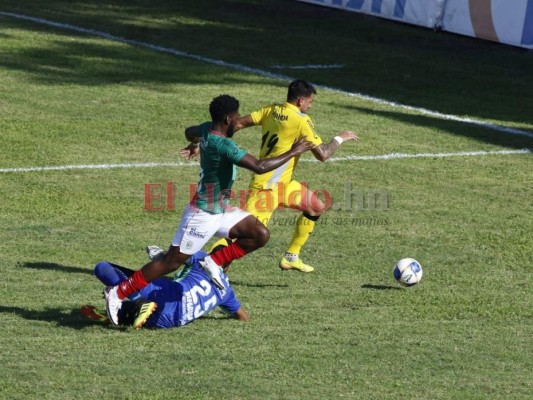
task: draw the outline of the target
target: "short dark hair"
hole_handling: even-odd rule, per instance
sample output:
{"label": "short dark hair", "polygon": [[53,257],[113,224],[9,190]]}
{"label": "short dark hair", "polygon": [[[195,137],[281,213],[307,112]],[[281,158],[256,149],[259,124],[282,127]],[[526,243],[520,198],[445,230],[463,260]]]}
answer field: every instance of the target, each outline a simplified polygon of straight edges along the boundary
{"label": "short dark hair", "polygon": [[317,94],[315,87],[310,83],[304,80],[299,79],[293,81],[289,84],[287,97],[287,101],[290,102],[294,101],[301,97],[309,97],[313,94]]}
{"label": "short dark hair", "polygon": [[237,112],[239,108],[239,101],[232,96],[225,94],[216,97],[212,100],[209,107],[209,111],[213,122],[222,122],[227,115]]}

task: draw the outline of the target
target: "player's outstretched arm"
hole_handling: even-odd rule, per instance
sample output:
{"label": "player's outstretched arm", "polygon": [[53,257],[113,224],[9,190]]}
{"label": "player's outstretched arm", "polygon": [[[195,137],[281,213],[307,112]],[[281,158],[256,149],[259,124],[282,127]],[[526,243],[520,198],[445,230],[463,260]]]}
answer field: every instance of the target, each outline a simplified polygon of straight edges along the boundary
{"label": "player's outstretched arm", "polygon": [[236,164],[257,174],[261,174],[272,171],[287,162],[293,157],[313,148],[315,145],[311,142],[308,141],[303,138],[301,138],[294,143],[290,150],[278,156],[270,158],[259,160],[249,153],[248,153]]}
{"label": "player's outstretched arm", "polygon": [[243,116],[238,119],[234,127],[235,132],[242,129],[253,126],[255,125],[250,114]]}
{"label": "player's outstretched arm", "polygon": [[348,141],[357,140],[360,138],[351,131],[343,130],[345,131],[340,132],[337,136],[328,143],[324,143],[312,149],[312,152],[316,159],[323,162],[330,158],[341,144]]}

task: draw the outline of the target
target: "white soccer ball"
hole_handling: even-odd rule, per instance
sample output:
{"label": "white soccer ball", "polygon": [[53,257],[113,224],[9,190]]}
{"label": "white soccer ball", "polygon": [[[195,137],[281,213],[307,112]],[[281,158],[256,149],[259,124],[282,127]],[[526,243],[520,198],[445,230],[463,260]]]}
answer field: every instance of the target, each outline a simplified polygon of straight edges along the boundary
{"label": "white soccer ball", "polygon": [[398,283],[404,286],[408,287],[413,286],[420,282],[423,272],[421,264],[417,261],[411,258],[405,258],[398,261],[394,267],[393,270],[394,277]]}

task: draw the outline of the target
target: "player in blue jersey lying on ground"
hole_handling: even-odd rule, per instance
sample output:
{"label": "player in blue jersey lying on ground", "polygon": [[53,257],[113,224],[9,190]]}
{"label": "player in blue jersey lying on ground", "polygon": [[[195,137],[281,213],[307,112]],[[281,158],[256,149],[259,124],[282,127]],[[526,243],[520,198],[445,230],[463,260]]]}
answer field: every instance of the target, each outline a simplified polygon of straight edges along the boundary
{"label": "player in blue jersey lying on ground", "polygon": [[[153,328],[166,328],[179,327],[203,316],[218,306],[232,317],[245,321],[249,320],[248,314],[241,306],[225,274],[221,273],[224,289],[218,289],[198,263],[208,255],[204,252],[200,251],[191,256],[189,261],[173,280],[165,277],[156,279],[140,290],[139,294],[143,300],[125,301],[119,312],[119,325],[132,326],[137,329],[143,326]],[[101,262],[96,265],[94,272],[97,278],[106,286],[114,286],[127,279],[135,271],[107,262]],[[86,305],[79,308],[83,315],[89,319],[109,324],[105,311],[98,311],[93,305]]]}
{"label": "player in blue jersey lying on ground", "polygon": [[170,245],[163,258],[151,261],[141,269],[136,271],[119,285],[109,286],[105,289],[107,314],[113,324],[118,324],[118,314],[124,300],[138,292],[154,280],[177,270],[179,266],[187,262],[191,255],[202,249],[207,242],[214,236],[230,238],[232,242],[199,261],[201,266],[214,284],[223,289],[224,285],[219,277],[223,265],[240,258],[262,247],[268,242],[270,235],[269,230],[251,214],[230,204],[235,194],[231,189],[237,174],[237,165],[259,175],[276,169],[295,157],[313,148],[314,144],[303,137],[295,140],[288,151],[275,157],[259,160],[246,151],[240,148],[231,139],[235,130],[235,123],[240,116],[238,100],[230,95],[220,95],[213,99],[209,107],[211,121],[185,128],[185,136],[193,148],[199,147],[200,159],[200,177],[195,194],[185,209]]}

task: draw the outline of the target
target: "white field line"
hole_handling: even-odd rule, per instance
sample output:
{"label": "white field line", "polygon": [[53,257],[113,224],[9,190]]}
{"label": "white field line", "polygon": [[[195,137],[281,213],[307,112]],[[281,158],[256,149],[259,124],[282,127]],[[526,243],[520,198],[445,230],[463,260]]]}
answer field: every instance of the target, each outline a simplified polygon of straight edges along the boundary
{"label": "white field line", "polygon": [[[99,164],[73,165],[30,167],[8,168],[1,168],[0,173],[20,173],[50,171],[83,170],[98,170],[121,169],[143,168],[166,167],[191,167],[200,165],[196,162],[150,162],[148,163]],[[521,149],[519,150],[474,151],[467,152],[447,153],[421,153],[417,154],[399,153],[395,153],[380,155],[334,157],[328,160],[328,162],[358,161],[379,160],[385,160],[419,158],[437,158],[466,157],[496,155],[531,154],[533,149]],[[318,162],[318,160],[309,158],[299,160],[302,162]]]}
{"label": "white field line", "polygon": [[142,168],[165,167],[169,166],[172,167],[180,167],[197,166],[199,163],[189,162],[149,162],[147,163],[134,163],[112,164],[92,164],[70,165],[51,166],[33,167],[3,168],[0,169],[0,173],[34,172],[51,171],[84,170],[88,170],[124,169]]}
{"label": "white field line", "polygon": [[271,65],[270,68],[277,69],[336,69],[344,67],[344,64],[309,64],[307,65]]}
{"label": "white field line", "polygon": [[[416,154],[402,153],[394,153],[381,155],[355,156],[335,157],[328,160],[333,162],[352,161],[381,160],[403,159],[420,158],[440,158],[463,157],[483,156],[492,155],[504,155],[525,154],[529,154],[533,153],[533,149],[525,148],[526,149],[512,150],[477,151],[475,151],[448,153],[420,153]],[[315,159],[303,159],[299,161],[314,162],[319,162]]]}
{"label": "white field line", "polygon": [[[202,56],[189,53],[179,50],[130,39],[120,37],[104,32],[72,25],[29,16],[21,14],[0,11],[0,16],[10,17],[45,25],[98,37],[117,42],[125,43],[135,46],[152,50],[157,52],[171,54],[177,56],[191,59],[261,76],[286,81],[292,81],[294,78],[282,74],[278,74],[259,69]],[[330,91],[365,100],[379,104],[420,113],[442,119],[455,121],[485,128],[508,134],[519,135],[533,138],[533,132],[503,126],[496,124],[439,112],[423,108],[410,106],[355,92],[350,92],[326,86],[316,85],[318,87]]]}

